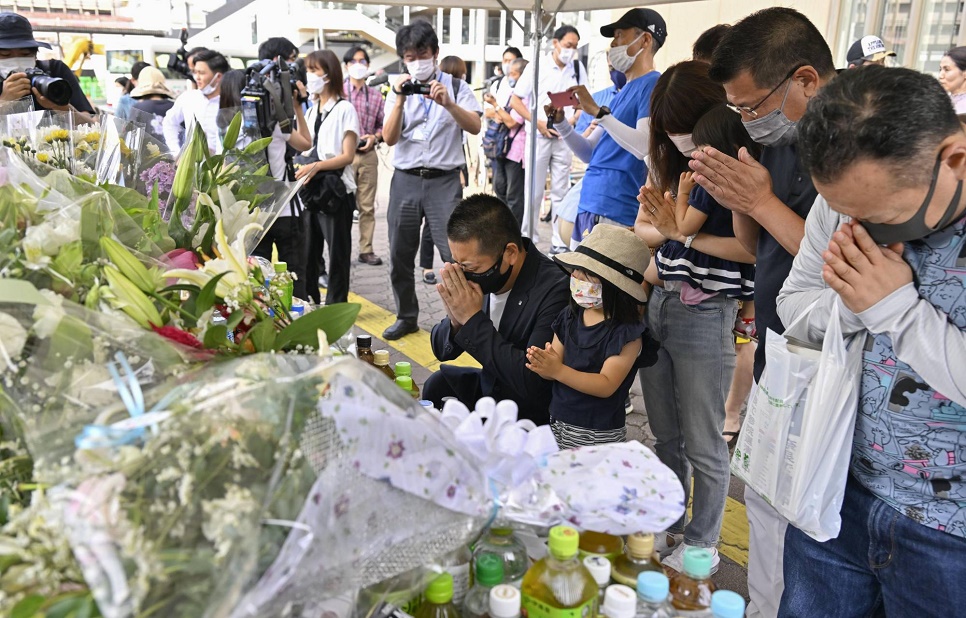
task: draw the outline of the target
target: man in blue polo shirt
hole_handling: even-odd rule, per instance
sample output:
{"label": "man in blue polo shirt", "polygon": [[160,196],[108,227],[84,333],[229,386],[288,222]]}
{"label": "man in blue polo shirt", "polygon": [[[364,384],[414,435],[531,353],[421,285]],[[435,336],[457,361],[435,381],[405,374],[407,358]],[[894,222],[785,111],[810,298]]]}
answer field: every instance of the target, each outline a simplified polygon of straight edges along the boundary
{"label": "man in blue polo shirt", "polygon": [[[600,222],[633,228],[639,208],[637,196],[646,179],[644,158],[648,151],[650,103],[651,95],[660,74],[654,67],[654,56],[666,40],[667,31],[664,19],[653,9],[631,9],[616,22],[601,28],[601,35],[614,38],[607,58],[614,69],[625,74],[627,83],[614,98],[610,108],[598,105],[585,86],[571,87],[579,102],[579,109],[598,121],[598,128],[586,139],[565,122],[554,124],[564,141],[577,157],[589,164],[583,180],[579,207],[572,237],[579,242]],[[561,120],[560,112],[553,110]]]}

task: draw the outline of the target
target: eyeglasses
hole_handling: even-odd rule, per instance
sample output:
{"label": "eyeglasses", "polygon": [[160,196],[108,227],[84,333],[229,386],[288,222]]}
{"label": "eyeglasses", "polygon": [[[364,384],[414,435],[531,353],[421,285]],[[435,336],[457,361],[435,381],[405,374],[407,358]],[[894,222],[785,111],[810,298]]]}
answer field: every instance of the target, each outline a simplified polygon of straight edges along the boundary
{"label": "eyeglasses", "polygon": [[800,64],[792,69],[771,91],[756,104],[751,107],[743,107],[734,105],[730,103],[726,104],[728,108],[737,113],[742,115],[746,115],[755,120],[758,116],[757,109],[762,105],[784,84],[801,68],[806,65]]}
{"label": "eyeglasses", "polygon": [[367,66],[368,66],[369,62],[367,60],[363,59],[354,59],[349,63],[352,64],[361,64]]}

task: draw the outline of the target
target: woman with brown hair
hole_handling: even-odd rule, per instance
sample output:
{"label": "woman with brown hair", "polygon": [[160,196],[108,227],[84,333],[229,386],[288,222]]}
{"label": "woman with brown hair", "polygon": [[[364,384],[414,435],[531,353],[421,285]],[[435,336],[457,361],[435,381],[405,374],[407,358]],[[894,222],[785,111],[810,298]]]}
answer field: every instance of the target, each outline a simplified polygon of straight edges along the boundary
{"label": "woman with brown hair", "polygon": [[[353,105],[344,98],[342,64],[330,49],[311,52],[305,59],[307,78],[306,87],[310,95],[316,95],[317,99],[308,112],[306,122],[312,137],[313,148],[303,154],[314,161],[301,166],[296,173],[296,179],[305,178],[305,187],[315,182],[341,182],[344,186],[344,196],[331,203],[324,212],[308,212],[308,243],[307,284],[309,297],[317,303],[322,302],[318,282],[324,240],[329,244],[329,271],[326,304],[347,302],[351,256],[351,228],[356,184],[352,166],[360,132],[358,115]],[[321,178],[323,174],[333,178]]]}
{"label": "woman with brown hair", "polygon": [[[708,130],[715,144],[696,144],[691,135],[707,116],[716,127],[723,122],[716,112],[726,108],[727,99],[722,86],[710,80],[706,62],[688,61],[670,67],[657,81],[651,102],[650,187],[641,189],[641,210],[634,230],[654,249],[657,268],[650,268],[652,288],[648,305],[647,325],[661,345],[656,364],[639,372],[651,429],[656,437],[655,451],[663,462],[677,473],[688,494],[692,468],[694,476],[693,518],[687,525],[684,517],[657,539],[657,549],[665,555],[664,565],[681,571],[685,546],[705,547],[714,553],[714,565],[719,561],[716,551],[729,484],[729,455],[722,433],[725,420],[725,402],[735,365],[733,330],[740,298],[750,298],[754,276],[738,263],[753,264],[755,259],[735,240],[730,212],[716,203],[700,186],[692,188],[687,164],[696,147],[710,145],[737,150],[738,144],[724,144],[742,138],[729,122],[728,131]],[[670,209],[670,223],[660,222],[661,230],[654,226],[658,212]],[[683,200],[678,207],[665,196],[676,194]],[[695,229],[682,231],[685,220],[677,211],[688,216],[687,224]],[[744,141],[751,142],[736,119]],[[701,232],[701,246],[694,246]],[[728,139],[716,139],[727,133]]]}

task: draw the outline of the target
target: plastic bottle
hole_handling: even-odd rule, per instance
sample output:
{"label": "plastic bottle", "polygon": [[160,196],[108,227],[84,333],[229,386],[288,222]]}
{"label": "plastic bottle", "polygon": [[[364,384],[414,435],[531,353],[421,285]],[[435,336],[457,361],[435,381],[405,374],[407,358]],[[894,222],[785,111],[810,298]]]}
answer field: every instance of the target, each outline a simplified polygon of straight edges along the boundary
{"label": "plastic bottle", "polygon": [[371,335],[359,335],[356,340],[356,354],[359,359],[371,365],[374,365],[374,355],[371,346]]}
{"label": "plastic bottle", "polygon": [[522,607],[529,618],[585,618],[597,612],[598,585],[587,569],[577,558],[579,537],[575,529],[565,526],[555,526],[550,531],[548,544],[549,554],[534,564],[524,577],[522,584]]}
{"label": "plastic bottle", "polygon": [[[673,578],[670,583],[670,592],[673,606],[678,610],[681,616],[706,614],[710,608],[712,595],[716,588],[710,579],[713,556],[709,550],[697,547],[686,547],[684,551],[683,562],[684,571]],[[689,612],[700,612],[695,614]]]}
{"label": "plastic bottle", "polygon": [[523,578],[530,565],[526,547],[509,526],[497,524],[488,529],[479,540],[474,549],[474,562],[477,556],[487,553],[497,555],[502,559],[503,573],[503,583],[509,584],[519,589],[522,583]]}
{"label": "plastic bottle", "polygon": [[521,614],[521,595],[518,589],[509,585],[502,584],[496,586],[490,591],[489,604],[490,618],[520,618]]}
{"label": "plastic bottle", "polygon": [[599,586],[598,604],[602,608],[604,601],[607,588],[610,583],[612,563],[603,556],[593,555],[589,555],[583,559],[583,563]]}
{"label": "plastic bottle", "polygon": [[414,390],[414,386],[411,377],[407,376],[397,376],[395,379],[395,384],[408,393],[415,399],[418,399],[418,393]]}
{"label": "plastic bottle", "polygon": [[723,590],[719,590],[712,593],[711,608],[713,618],[743,618],[745,611],[745,599],[735,592]]}
{"label": "plastic bottle", "polygon": [[454,584],[453,577],[449,572],[444,572],[431,582],[425,592],[425,600],[415,614],[415,618],[460,618],[460,614],[453,602],[454,594]]}
{"label": "plastic bottle", "polygon": [[394,381],[396,377],[393,371],[389,365],[389,360],[390,356],[388,350],[379,350],[374,352],[374,366],[388,376],[392,380]]}
{"label": "plastic bottle", "polygon": [[[281,292],[281,302],[286,310],[290,310],[292,306],[294,290],[294,283],[290,278],[285,284]],[[280,274],[287,272],[287,262],[277,262],[273,264],[276,277]]]}
{"label": "plastic bottle", "polygon": [[[412,378],[412,370],[410,362],[400,362],[395,363],[395,376],[407,376]],[[419,390],[414,380],[412,382],[412,389],[414,398],[418,400],[420,399],[419,394]]]}
{"label": "plastic bottle", "polygon": [[466,595],[463,606],[463,618],[486,618],[490,617],[489,604],[490,593],[492,588],[502,583],[504,578],[503,563],[501,557],[490,553],[474,555],[475,571],[475,583]]}
{"label": "plastic bottle", "polygon": [[611,576],[615,583],[621,584],[634,588],[637,584],[639,573],[646,571],[651,571],[663,573],[663,568],[654,550],[654,535],[647,533],[636,533],[628,536],[624,549],[624,553],[618,556],[613,562],[613,567]]}
{"label": "plastic bottle", "polygon": [[634,618],[636,614],[637,604],[637,599],[635,591],[630,587],[618,584],[615,584],[608,587],[606,591],[604,604],[600,615],[610,618]]}
{"label": "plastic bottle", "polygon": [[652,571],[646,571],[639,574],[637,586],[638,601],[637,606],[637,618],[669,618],[678,616],[668,599],[669,595],[669,581],[665,574]]}
{"label": "plastic bottle", "polygon": [[601,555],[612,561],[622,553],[623,549],[623,542],[620,537],[612,535],[589,531],[581,533],[579,542],[580,558],[582,559],[589,555]]}

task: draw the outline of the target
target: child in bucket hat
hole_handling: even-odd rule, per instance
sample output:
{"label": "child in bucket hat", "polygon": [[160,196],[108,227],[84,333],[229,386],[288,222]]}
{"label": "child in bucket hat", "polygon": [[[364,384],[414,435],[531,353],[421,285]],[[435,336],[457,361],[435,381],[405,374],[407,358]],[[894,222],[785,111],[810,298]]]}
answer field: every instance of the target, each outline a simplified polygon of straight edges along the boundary
{"label": "child in bucket hat", "polygon": [[635,375],[634,368],[656,361],[655,343],[644,331],[643,306],[647,299],[644,276],[650,257],[648,246],[629,229],[608,225],[598,225],[573,252],[554,256],[555,261],[571,275],[572,304],[563,310],[553,324],[554,340],[542,349],[533,345],[527,352],[527,368],[548,380],[554,380],[550,409],[551,427],[559,446],[565,448],[624,441],[626,435],[624,403]]}

